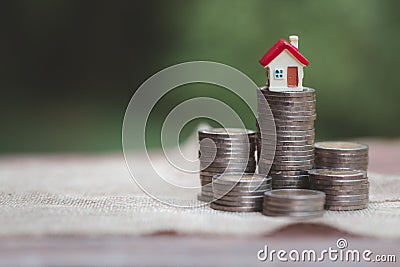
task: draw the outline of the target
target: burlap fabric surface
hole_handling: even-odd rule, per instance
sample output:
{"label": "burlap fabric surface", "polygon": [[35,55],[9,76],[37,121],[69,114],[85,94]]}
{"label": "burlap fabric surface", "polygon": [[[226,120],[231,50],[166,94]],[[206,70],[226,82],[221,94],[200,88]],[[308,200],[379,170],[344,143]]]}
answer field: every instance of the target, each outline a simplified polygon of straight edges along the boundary
{"label": "burlap fabric surface", "polygon": [[[162,204],[144,194],[134,183],[128,172],[122,154],[112,155],[87,155],[17,156],[0,158],[0,181],[1,185],[0,202],[0,237],[34,235],[97,235],[120,234],[137,235],[170,231],[189,234],[218,234],[253,235],[270,233],[286,225],[299,222],[282,218],[270,218],[257,213],[231,213],[212,210],[207,206],[185,209]],[[367,210],[347,212],[337,212],[327,211],[322,218],[307,221],[331,226],[352,233],[368,236],[394,238],[400,238],[400,177],[391,177],[370,173],[370,204]],[[185,197],[170,191],[165,193],[171,198],[177,199]],[[139,153],[136,158],[138,163],[145,158]],[[195,151],[194,145],[187,145],[186,149]],[[147,169],[142,171],[145,176]]]}

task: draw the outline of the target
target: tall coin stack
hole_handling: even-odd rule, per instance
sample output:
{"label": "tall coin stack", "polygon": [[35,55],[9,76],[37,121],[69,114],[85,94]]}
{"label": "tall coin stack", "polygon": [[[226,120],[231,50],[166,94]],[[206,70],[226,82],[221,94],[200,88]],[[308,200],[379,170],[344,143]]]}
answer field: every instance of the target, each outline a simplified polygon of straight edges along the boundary
{"label": "tall coin stack", "polygon": [[325,209],[330,210],[355,210],[367,208],[369,196],[369,182],[365,171],[359,170],[322,169],[309,170],[311,188],[316,190],[323,191],[326,195]]}
{"label": "tall coin stack", "polygon": [[[260,90],[268,103],[273,115],[276,128],[276,145],[275,152],[273,152],[274,146],[270,143],[271,132],[258,132],[258,144],[260,155],[270,155],[274,153],[275,157],[273,161],[265,160],[261,157],[258,164],[260,173],[268,172],[268,167],[272,163],[269,173],[272,178],[272,184],[274,189],[292,188],[309,188],[308,170],[312,169],[314,161],[314,151],[313,147],[315,135],[314,124],[316,117],[316,97],[314,89],[306,88],[302,91],[276,92],[269,91],[265,86]],[[263,118],[263,114],[267,112],[262,100],[258,100],[258,117],[259,123],[271,123],[268,118]]]}
{"label": "tall coin stack", "polygon": [[232,128],[212,128],[214,129],[200,130],[198,133],[199,141],[200,145],[199,150],[200,168],[201,166],[200,177],[202,188],[201,192],[198,196],[198,200],[209,202],[213,200],[212,184],[211,184],[213,176],[226,172],[241,172],[254,173],[256,166],[255,160],[256,138],[256,132],[251,130]]}
{"label": "tall coin stack", "polygon": [[301,189],[278,189],[276,190],[269,191],[264,194],[263,214],[269,216],[278,216],[293,217],[302,218],[317,217],[322,216],[324,211],[325,193],[313,190]]}
{"label": "tall coin stack", "polygon": [[237,212],[258,212],[262,210],[264,193],[272,189],[271,180],[272,179],[262,175],[254,174],[230,173],[225,173],[220,175],[214,176],[212,186],[214,197],[214,199],[210,206],[212,208],[217,210]]}
{"label": "tall coin stack", "polygon": [[325,169],[337,168],[338,169],[347,169],[362,170],[367,171],[368,165],[368,145],[352,142],[347,142],[335,141],[333,142],[319,142],[315,144],[315,168],[318,169],[324,168]]}

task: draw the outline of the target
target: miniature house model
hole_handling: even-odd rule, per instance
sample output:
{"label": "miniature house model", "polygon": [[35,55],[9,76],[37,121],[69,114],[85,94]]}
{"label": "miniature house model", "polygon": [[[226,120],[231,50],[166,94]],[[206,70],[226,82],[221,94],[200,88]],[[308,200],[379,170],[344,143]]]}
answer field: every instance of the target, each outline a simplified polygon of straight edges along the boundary
{"label": "miniature house model", "polygon": [[276,91],[280,92],[289,91],[302,91],[303,89],[302,81],[304,76],[303,69],[304,66],[308,66],[309,62],[298,50],[298,36],[289,36],[290,43],[283,39],[280,40],[272,46],[260,60],[260,62],[267,70],[267,78],[268,76],[267,86],[270,91]]}

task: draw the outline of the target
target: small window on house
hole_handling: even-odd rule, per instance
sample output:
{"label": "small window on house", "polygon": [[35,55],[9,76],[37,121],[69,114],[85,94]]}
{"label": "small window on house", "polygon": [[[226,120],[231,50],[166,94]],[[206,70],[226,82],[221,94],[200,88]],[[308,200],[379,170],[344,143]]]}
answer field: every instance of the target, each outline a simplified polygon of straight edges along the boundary
{"label": "small window on house", "polygon": [[274,72],[274,78],[277,79],[283,79],[283,69],[279,68],[277,69],[275,69]]}

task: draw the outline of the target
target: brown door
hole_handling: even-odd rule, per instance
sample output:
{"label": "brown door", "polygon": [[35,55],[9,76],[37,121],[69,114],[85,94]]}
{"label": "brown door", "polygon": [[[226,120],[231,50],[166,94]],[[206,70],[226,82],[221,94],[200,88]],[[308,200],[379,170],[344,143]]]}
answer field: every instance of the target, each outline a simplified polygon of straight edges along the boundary
{"label": "brown door", "polygon": [[298,67],[288,67],[287,72],[287,86],[290,87],[297,87],[298,85]]}

